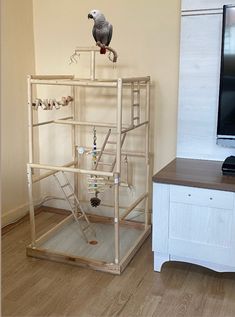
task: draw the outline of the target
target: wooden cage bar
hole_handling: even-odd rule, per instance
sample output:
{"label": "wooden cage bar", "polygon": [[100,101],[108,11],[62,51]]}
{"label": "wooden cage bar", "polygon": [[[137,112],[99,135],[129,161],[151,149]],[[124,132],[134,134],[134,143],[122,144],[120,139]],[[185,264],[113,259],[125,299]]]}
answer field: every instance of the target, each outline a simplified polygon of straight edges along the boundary
{"label": "wooden cage bar", "polygon": [[39,79],[41,80],[36,79],[32,79],[31,82],[32,84],[45,85],[49,85],[68,86],[73,86],[92,87],[101,87],[106,88],[113,87],[113,88],[117,87],[117,83],[115,82],[104,82],[98,81],[80,80],[70,80],[72,79],[64,80],[55,80]]}
{"label": "wooden cage bar", "polygon": [[[95,54],[100,51],[98,47],[77,48],[75,52],[88,52],[90,56],[90,79],[77,79],[70,75],[36,75],[28,76],[28,122],[29,144],[29,161],[27,167],[30,214],[31,243],[27,248],[27,255],[77,265],[88,267],[98,270],[115,274],[119,274],[123,271],[149,234],[151,230],[149,218],[149,192],[150,170],[149,166],[150,156],[149,146],[150,102],[150,76],[142,77],[124,78],[101,80],[95,79]],[[74,191],[78,197],[79,175],[102,177],[106,179],[106,185],[114,187],[114,194],[113,201],[109,204],[101,204],[101,206],[113,207],[113,213],[111,217],[89,214],[90,222],[106,224],[113,227],[113,260],[97,260],[82,255],[70,254],[56,250],[45,249],[45,244],[66,228],[73,225],[74,219],[72,213],[38,238],[36,234],[33,194],[33,184],[60,172],[73,173]],[[71,161],[61,166],[36,162],[34,155],[34,138],[33,127],[39,128],[48,124],[59,124],[71,126]],[[34,85],[45,85],[68,86],[71,90],[72,100],[69,115],[63,118],[34,123],[32,104],[33,103]],[[77,87],[88,87],[96,89],[103,88],[109,88],[116,89],[116,118],[114,123],[84,121],[77,110],[78,104],[76,100],[78,96],[76,92]],[[104,139],[103,144],[100,148],[101,154],[112,156],[113,163],[104,162],[108,167],[112,168],[111,171],[98,170],[98,162],[95,169],[84,169],[78,158],[78,137],[81,126],[95,127],[102,129],[107,128],[111,130]],[[121,181],[122,171],[122,156],[128,156],[139,159],[146,167],[145,189],[143,194],[137,198],[127,208],[120,205],[120,186],[124,186],[124,190],[130,186]],[[143,109],[146,118],[140,120],[140,108],[138,108],[139,119],[133,123],[134,113],[133,106],[130,107],[132,121],[128,124],[123,123],[123,88],[131,90],[131,105],[133,105],[135,89],[137,89],[137,99],[139,106],[142,101],[140,97],[140,89],[146,92]],[[145,146],[143,152],[122,149],[125,134],[142,126],[145,133]],[[123,253],[121,241],[123,228],[138,231],[138,237],[132,241],[130,247]],[[144,213],[144,222],[137,222],[125,218],[137,209]],[[46,170],[41,174],[32,175],[36,170]],[[112,130],[115,141],[108,140]],[[85,151],[93,151],[90,147],[84,146]],[[109,142],[114,148],[105,148]],[[120,208],[124,210],[120,216]],[[141,203],[141,208],[137,207]]]}
{"label": "wooden cage bar", "polygon": [[29,164],[27,164],[27,175],[28,181],[29,199],[29,211],[30,221],[31,239],[31,243],[32,247],[35,247],[36,235],[35,220],[35,216],[33,198],[33,189],[32,174],[32,170]]}
{"label": "wooden cage bar", "polygon": [[107,123],[91,122],[74,121],[63,120],[61,119],[57,119],[59,120],[54,120],[53,123],[58,124],[76,125],[85,126],[93,126],[100,127],[115,128],[117,127],[116,124],[112,123]]}
{"label": "wooden cage bar", "polygon": [[70,172],[74,173],[91,175],[102,176],[113,177],[114,175],[115,174],[111,172],[99,171],[93,170],[89,170],[74,168],[67,167],[63,166],[47,165],[43,164],[39,164],[29,163],[29,165],[31,168],[40,169],[44,169],[58,172],[59,171]]}
{"label": "wooden cage bar", "polygon": [[32,91],[31,76],[28,76],[27,81],[28,100],[28,129],[29,147],[29,163],[31,163],[34,161],[33,152],[33,118],[32,101]]}
{"label": "wooden cage bar", "polygon": [[[145,202],[145,228],[147,229],[148,226],[150,221],[149,216],[149,212],[150,206],[149,208],[150,202],[149,204],[150,196],[149,198],[150,186],[150,153],[149,149],[150,145],[149,146],[150,140],[149,134],[150,132],[149,125],[148,123],[145,127],[146,130],[145,135],[145,149],[146,169],[146,192],[148,193]],[[150,117],[150,82],[147,82],[146,87],[146,119],[149,123]]]}
{"label": "wooden cage bar", "polygon": [[[33,176],[32,178],[32,182],[35,183],[50,176],[54,175],[57,171],[58,170],[52,170],[54,171],[47,172],[41,175],[37,176]],[[76,160],[63,165],[63,167],[69,167],[74,165],[75,167],[76,165],[76,161]]]}

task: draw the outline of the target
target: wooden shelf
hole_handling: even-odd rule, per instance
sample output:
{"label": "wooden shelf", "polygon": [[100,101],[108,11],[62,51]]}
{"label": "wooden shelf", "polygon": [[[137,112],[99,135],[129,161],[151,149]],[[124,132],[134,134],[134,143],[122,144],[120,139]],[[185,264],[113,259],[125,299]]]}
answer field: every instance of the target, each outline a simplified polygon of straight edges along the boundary
{"label": "wooden shelf", "polygon": [[152,177],[153,182],[171,184],[187,186],[220,190],[235,192],[235,176],[228,176],[223,175],[221,169],[223,161],[200,160],[196,159],[192,159],[176,158],[161,170]]}

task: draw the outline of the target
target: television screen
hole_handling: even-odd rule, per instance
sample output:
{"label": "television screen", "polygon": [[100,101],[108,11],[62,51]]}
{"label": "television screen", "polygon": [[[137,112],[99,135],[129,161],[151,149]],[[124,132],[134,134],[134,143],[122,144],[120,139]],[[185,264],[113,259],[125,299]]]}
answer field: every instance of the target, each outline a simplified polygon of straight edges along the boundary
{"label": "television screen", "polygon": [[228,6],[223,6],[223,18],[222,41],[221,68],[220,79],[219,106],[218,116],[217,133],[217,139],[223,139],[228,141],[235,138],[235,6]]}

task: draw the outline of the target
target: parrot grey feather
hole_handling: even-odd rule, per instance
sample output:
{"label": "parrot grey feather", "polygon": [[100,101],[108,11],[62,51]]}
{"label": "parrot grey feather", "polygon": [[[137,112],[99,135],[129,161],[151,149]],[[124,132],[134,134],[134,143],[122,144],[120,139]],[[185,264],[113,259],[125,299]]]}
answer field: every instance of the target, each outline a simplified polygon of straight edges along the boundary
{"label": "parrot grey feather", "polygon": [[112,37],[113,29],[112,25],[108,22],[103,14],[98,10],[93,10],[88,14],[88,18],[92,18],[94,20],[94,24],[92,32],[94,38],[96,42],[99,42],[104,45],[107,46],[110,44]]}

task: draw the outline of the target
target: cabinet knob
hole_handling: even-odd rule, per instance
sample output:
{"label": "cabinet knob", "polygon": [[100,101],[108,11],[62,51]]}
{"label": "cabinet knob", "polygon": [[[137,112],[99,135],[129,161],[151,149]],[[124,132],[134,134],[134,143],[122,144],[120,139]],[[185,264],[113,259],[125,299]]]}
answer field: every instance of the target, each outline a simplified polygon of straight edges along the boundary
{"label": "cabinet knob", "polygon": [[191,197],[191,194],[188,194],[189,197]]}
{"label": "cabinet knob", "polygon": [[211,198],[210,196],[210,200],[213,200],[212,196]]}

